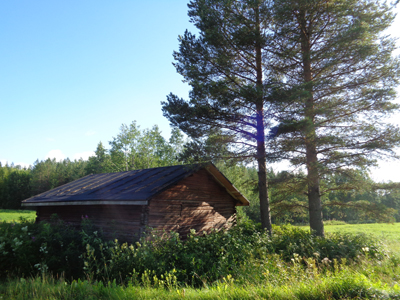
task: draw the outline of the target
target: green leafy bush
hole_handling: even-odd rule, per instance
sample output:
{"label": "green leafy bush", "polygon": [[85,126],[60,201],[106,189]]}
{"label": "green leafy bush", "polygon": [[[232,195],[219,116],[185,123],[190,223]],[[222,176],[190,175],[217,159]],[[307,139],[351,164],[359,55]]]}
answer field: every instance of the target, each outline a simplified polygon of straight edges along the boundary
{"label": "green leafy bush", "polygon": [[334,268],[333,261],[350,262],[366,257],[380,260],[385,254],[381,247],[372,239],[365,235],[343,234],[331,234],[324,238],[318,237],[305,230],[289,225],[274,227],[274,234],[270,236],[258,226],[250,221],[245,221],[227,231],[215,231],[198,237],[193,230],[185,240],[180,240],[178,233],[161,233],[150,230],[138,243],[130,245],[126,243],[121,244],[117,241],[106,241],[101,238],[101,233],[95,229],[87,218],[83,218],[82,226],[79,230],[60,220],[54,219],[49,223],[44,222],[37,224],[26,221],[14,224],[0,223],[0,277],[15,276],[25,277],[38,274],[63,274],[67,280],[81,278],[85,278],[91,281],[116,281],[120,283],[131,283],[154,286],[172,287],[180,283],[196,286],[207,286],[214,282],[228,277],[239,278],[243,276],[243,272],[263,272],[253,266],[276,266],[270,269],[277,269],[275,262],[290,263],[295,258],[300,260],[303,266],[312,265]]}
{"label": "green leafy bush", "polygon": [[[172,274],[180,282],[196,285],[203,285],[235,272],[235,268],[248,258],[253,252],[254,245],[251,241],[252,236],[241,234],[241,227],[227,231],[221,231],[197,236],[193,230],[189,235],[186,240],[182,241],[177,233],[166,233],[162,234],[151,232],[139,242],[134,245],[120,244],[116,240],[112,243],[103,243],[92,246],[88,244],[84,255],[85,263],[85,270],[90,278],[99,279],[104,278],[108,280],[121,279],[131,280],[132,277],[142,283],[143,274],[150,273],[157,278],[165,277]],[[267,239],[267,235],[261,235],[258,237]]]}
{"label": "green leafy bush", "polygon": [[[83,261],[80,255],[84,252],[87,241],[82,233],[71,225],[60,220],[55,215],[49,223],[45,222],[37,223],[23,219],[18,223],[0,223],[0,266],[0,278],[4,278],[8,276],[27,276],[50,272],[54,274],[62,275],[68,278],[77,278],[83,276]],[[83,222],[83,230],[87,227]]]}
{"label": "green leafy bush", "polygon": [[38,260],[39,252],[34,250],[35,236],[33,235],[34,229],[33,231],[34,223],[24,220],[19,223],[9,223],[3,222],[0,227],[0,265],[2,266],[0,269],[0,278],[3,278],[7,276],[18,274],[30,274],[33,269],[33,264]]}
{"label": "green leafy bush", "polygon": [[180,282],[196,286],[205,285],[230,275],[238,278],[243,270],[241,266],[245,264],[252,264],[256,261],[267,261],[278,257],[285,262],[290,262],[295,257],[300,257],[307,265],[307,258],[311,258],[317,263],[326,267],[326,263],[336,260],[351,262],[367,255],[372,258],[381,259],[384,255],[384,251],[370,238],[364,235],[338,234],[332,234],[325,238],[318,237],[305,230],[289,225],[274,228],[274,234],[270,236],[252,223],[246,222],[226,231],[212,232],[199,237],[192,231],[183,242],[176,233],[164,233],[150,232],[139,242],[134,245],[120,244],[116,241],[109,243],[99,242],[87,245],[86,252],[83,256],[85,260],[85,271],[88,277],[97,280],[105,279],[110,282],[115,279],[123,282],[132,281],[144,283],[149,276],[156,279],[172,275]]}

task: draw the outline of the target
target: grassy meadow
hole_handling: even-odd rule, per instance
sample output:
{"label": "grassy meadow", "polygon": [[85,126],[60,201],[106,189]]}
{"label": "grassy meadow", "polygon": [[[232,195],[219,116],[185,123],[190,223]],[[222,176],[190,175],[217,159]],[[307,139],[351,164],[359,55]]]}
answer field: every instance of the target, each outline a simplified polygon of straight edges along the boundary
{"label": "grassy meadow", "polygon": [[4,209],[0,209],[0,222],[19,222],[21,218],[34,221],[36,217],[36,211],[30,210],[18,210]]}
{"label": "grassy meadow", "polygon": [[333,225],[325,225],[325,231],[328,233],[338,232],[343,233],[351,233],[355,234],[362,233],[374,236],[377,241],[381,242],[388,247],[391,252],[396,253],[400,255],[400,223],[372,223],[370,224],[355,224]]}

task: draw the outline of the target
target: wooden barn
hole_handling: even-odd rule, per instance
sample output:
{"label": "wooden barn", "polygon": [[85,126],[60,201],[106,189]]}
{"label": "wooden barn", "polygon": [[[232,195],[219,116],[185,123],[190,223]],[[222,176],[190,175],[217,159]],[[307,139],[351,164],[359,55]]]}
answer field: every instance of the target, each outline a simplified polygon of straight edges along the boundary
{"label": "wooden barn", "polygon": [[37,221],[48,220],[55,213],[62,219],[76,226],[80,225],[82,218],[89,218],[95,226],[101,228],[106,238],[117,238],[121,240],[130,242],[138,239],[147,227],[162,231],[177,231],[184,238],[191,229],[201,232],[230,227],[235,222],[236,214],[236,206],[248,206],[249,202],[212,163],[204,165],[182,165],[130,171],[117,173],[109,173],[90,175],[30,198],[23,201],[22,205],[28,207],[36,207],[37,213]]}

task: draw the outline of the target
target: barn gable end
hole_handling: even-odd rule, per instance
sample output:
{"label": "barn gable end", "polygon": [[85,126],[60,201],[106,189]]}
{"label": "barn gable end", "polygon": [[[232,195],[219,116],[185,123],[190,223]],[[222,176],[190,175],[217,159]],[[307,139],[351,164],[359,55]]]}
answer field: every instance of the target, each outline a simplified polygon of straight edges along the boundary
{"label": "barn gable end", "polygon": [[237,201],[222,187],[208,171],[202,169],[177,183],[176,185],[157,195],[149,201],[149,217],[148,226],[156,229],[168,231],[173,230],[178,232],[184,236],[193,228],[198,232],[207,231],[231,226],[235,221],[236,205]]}

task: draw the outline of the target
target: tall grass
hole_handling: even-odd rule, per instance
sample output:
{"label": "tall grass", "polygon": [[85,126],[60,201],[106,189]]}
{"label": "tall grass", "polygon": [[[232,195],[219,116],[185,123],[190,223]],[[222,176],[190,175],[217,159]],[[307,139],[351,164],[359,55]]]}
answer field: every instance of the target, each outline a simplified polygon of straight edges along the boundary
{"label": "tall grass", "polygon": [[230,276],[224,277],[210,285],[200,288],[195,288],[184,285],[167,286],[157,283],[139,285],[129,281],[126,285],[118,285],[115,281],[103,283],[102,281],[75,280],[70,283],[61,278],[47,277],[48,276],[23,279],[14,279],[0,285],[0,294],[5,299],[134,299],[279,299],[390,299],[400,299],[400,286],[396,284],[392,286],[370,279],[366,276],[357,272],[348,265],[336,262],[336,268],[329,270],[311,265],[303,266],[301,259],[295,260],[291,263],[282,263],[278,258],[278,263],[274,263],[273,270],[271,265],[263,267],[264,278],[256,281],[246,280],[242,282],[237,282]]}

